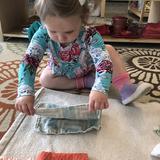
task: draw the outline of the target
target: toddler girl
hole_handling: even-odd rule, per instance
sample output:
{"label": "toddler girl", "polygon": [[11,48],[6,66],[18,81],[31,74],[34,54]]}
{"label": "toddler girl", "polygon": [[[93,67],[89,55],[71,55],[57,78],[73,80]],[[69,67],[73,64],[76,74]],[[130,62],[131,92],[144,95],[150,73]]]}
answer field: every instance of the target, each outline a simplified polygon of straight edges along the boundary
{"label": "toddler girl", "polygon": [[50,52],[50,59],[48,65],[41,74],[40,81],[42,86],[51,89],[72,89],[91,88],[89,96],[89,110],[94,111],[100,109],[108,108],[108,92],[112,81],[113,85],[118,89],[122,99],[122,104],[128,104],[150,89],[150,85],[146,83],[139,85],[132,84],[120,58],[113,47],[109,45],[105,46],[102,38],[98,32],[93,28],[89,28],[84,26],[85,23],[89,14],[88,4],[88,0],[37,0],[36,7],[37,12],[42,22],[42,24],[32,38],[25,55],[20,65],[19,74],[18,96],[16,100],[15,108],[21,112],[31,115],[34,115],[34,83],[36,70],[46,50]]}

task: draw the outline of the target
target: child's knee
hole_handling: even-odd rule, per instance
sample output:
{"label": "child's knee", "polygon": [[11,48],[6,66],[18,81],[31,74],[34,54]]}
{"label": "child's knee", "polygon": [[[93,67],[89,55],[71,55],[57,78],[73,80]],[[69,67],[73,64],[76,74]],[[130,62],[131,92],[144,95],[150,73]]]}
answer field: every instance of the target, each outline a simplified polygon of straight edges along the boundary
{"label": "child's knee", "polygon": [[106,48],[109,49],[113,48],[113,46],[108,44],[107,43]]}
{"label": "child's knee", "polygon": [[115,49],[112,45],[106,45],[106,48],[111,57],[115,55],[117,55],[117,51]]}
{"label": "child's knee", "polygon": [[[54,80],[55,76],[51,73],[46,71],[45,73],[45,71],[43,72],[42,73],[40,77],[40,82],[41,86],[46,88],[50,88],[54,87],[55,80],[54,82]],[[55,85],[56,87],[56,84]]]}
{"label": "child's knee", "polygon": [[40,76],[40,84],[44,87],[48,88],[48,84],[50,80],[48,79],[51,79],[49,75],[47,73],[43,72],[42,73]]}
{"label": "child's knee", "polygon": [[47,88],[47,79],[44,74],[41,74],[39,81],[40,81],[41,86]]}
{"label": "child's knee", "polygon": [[40,83],[43,87],[47,87],[52,77],[52,75],[51,71],[47,66],[43,71],[40,76],[40,80],[39,78]]}

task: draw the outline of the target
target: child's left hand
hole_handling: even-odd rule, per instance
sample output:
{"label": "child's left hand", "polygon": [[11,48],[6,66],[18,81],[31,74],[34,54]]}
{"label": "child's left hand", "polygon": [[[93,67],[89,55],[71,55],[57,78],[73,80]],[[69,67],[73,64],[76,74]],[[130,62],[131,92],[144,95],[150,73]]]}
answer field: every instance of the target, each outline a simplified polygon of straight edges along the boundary
{"label": "child's left hand", "polygon": [[108,97],[104,94],[100,92],[96,91],[91,91],[89,97],[89,111],[95,111],[99,109],[100,110],[105,109],[109,107],[108,101]]}

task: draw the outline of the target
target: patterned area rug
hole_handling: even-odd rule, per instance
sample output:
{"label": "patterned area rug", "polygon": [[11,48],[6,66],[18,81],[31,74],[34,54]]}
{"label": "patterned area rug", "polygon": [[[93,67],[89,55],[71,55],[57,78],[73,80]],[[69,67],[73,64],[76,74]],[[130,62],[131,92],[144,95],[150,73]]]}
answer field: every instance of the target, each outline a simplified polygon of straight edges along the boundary
{"label": "patterned area rug", "polygon": [[125,62],[127,71],[128,71],[133,82],[134,83],[138,83],[142,81],[146,82],[151,83],[153,88],[150,93],[150,94],[146,96],[145,101],[156,101],[160,102],[160,49],[149,49],[129,48],[125,48],[123,49],[118,49],[118,51],[122,56]]}
{"label": "patterned area rug", "polygon": [[[18,74],[18,70],[20,61],[22,57],[23,53],[25,53],[26,47],[27,49],[27,44],[23,43],[0,43],[0,140],[2,137],[9,128],[15,119],[18,113],[18,112],[15,111],[14,107],[15,99],[17,95],[16,90],[17,90]],[[43,67],[44,68],[46,66],[47,62],[47,58],[44,58],[44,59],[40,65],[39,69],[38,69],[36,78],[35,87],[36,90],[40,88],[40,84],[38,80],[40,74]]]}
{"label": "patterned area rug", "polygon": [[[16,96],[17,84],[18,80],[17,76],[18,68],[21,58],[27,47],[27,44],[23,43],[0,43],[0,140],[2,137],[9,128],[15,119],[18,113],[16,112],[14,108],[14,104]],[[143,102],[158,101],[160,102],[160,66],[160,50],[158,49],[137,49],[133,48],[131,49],[127,48],[121,49],[122,48],[117,48],[117,49],[124,59],[126,63],[126,67],[130,75],[133,82],[136,83],[143,81],[151,83],[153,86],[153,88],[150,94],[140,100]],[[46,65],[47,63],[47,56],[45,56],[43,61],[42,61],[38,70],[37,73],[35,86],[36,90],[40,88],[40,85],[38,79],[40,74],[42,70]],[[76,91],[74,92],[80,94],[80,91]]]}

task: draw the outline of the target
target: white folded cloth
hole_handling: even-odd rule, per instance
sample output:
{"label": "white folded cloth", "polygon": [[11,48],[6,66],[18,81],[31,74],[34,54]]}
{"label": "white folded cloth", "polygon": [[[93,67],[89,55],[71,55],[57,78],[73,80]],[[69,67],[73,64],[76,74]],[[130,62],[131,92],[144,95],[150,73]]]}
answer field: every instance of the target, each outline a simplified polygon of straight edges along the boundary
{"label": "white folded cloth", "polygon": [[151,153],[152,156],[159,157],[160,159],[160,144],[157,144],[153,149]]}

